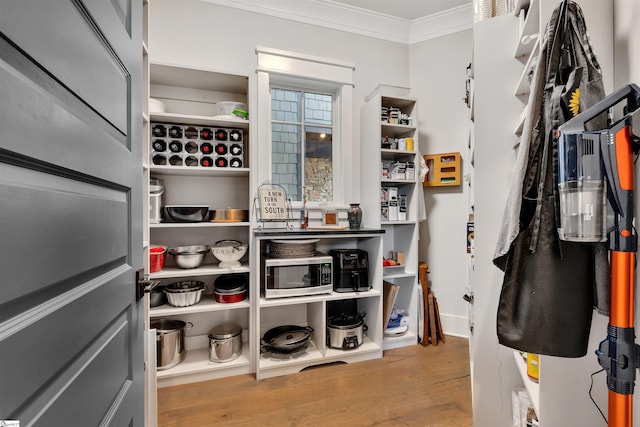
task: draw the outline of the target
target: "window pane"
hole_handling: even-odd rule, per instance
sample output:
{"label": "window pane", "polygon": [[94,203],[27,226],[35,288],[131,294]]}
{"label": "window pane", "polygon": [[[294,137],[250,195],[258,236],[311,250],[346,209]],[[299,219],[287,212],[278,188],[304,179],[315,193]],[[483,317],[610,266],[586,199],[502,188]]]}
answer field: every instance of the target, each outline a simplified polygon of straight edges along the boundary
{"label": "window pane", "polygon": [[301,200],[302,173],[301,169],[302,161],[302,149],[301,126],[275,123],[272,123],[272,182],[283,186],[291,200]]}
{"label": "window pane", "polygon": [[292,122],[301,122],[301,105],[302,93],[299,91],[285,90],[287,89],[271,88],[272,110],[272,120]]}
{"label": "window pane", "polygon": [[271,87],[272,122],[272,182],[284,186],[291,201],[302,201],[302,187],[305,187],[306,196],[308,202],[333,201],[333,163],[332,156],[333,110],[333,97],[329,95]]}
{"label": "window pane", "polygon": [[332,184],[333,173],[332,166],[332,129],[327,127],[317,127],[307,126],[305,129],[305,138],[306,142],[305,151],[305,182],[308,201],[329,201],[333,199]]}
{"label": "window pane", "polygon": [[328,95],[308,93],[305,93],[305,122],[308,123],[318,124],[332,126],[332,96]]}

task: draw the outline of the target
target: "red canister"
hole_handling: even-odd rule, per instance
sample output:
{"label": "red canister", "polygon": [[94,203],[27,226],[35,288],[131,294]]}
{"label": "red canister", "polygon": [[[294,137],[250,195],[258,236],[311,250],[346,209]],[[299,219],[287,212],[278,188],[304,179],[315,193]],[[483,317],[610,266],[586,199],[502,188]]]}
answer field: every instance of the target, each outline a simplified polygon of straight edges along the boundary
{"label": "red canister", "polygon": [[151,246],[149,249],[149,272],[152,273],[160,271],[164,268],[166,256],[167,248],[164,246]]}

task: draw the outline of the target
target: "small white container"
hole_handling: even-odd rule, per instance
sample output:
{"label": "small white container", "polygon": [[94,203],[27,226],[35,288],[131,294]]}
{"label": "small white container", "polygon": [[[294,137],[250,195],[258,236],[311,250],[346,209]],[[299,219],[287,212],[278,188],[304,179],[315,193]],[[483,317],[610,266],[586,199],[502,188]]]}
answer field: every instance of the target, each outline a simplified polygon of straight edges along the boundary
{"label": "small white container", "polygon": [[246,104],[238,102],[230,101],[221,101],[217,103],[217,111],[218,115],[226,116],[230,116],[240,118],[247,118],[242,114],[234,113],[234,111],[239,110],[246,112],[247,108]]}

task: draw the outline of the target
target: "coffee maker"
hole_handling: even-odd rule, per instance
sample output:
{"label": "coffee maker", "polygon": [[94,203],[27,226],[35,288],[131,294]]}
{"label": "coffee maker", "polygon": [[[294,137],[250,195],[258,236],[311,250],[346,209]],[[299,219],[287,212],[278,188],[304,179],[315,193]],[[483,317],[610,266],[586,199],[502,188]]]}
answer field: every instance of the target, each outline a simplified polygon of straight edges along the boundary
{"label": "coffee maker", "polygon": [[368,273],[368,255],[367,251],[359,249],[334,249],[329,251],[329,255],[333,257],[333,287],[335,292],[355,292],[368,291],[370,288]]}

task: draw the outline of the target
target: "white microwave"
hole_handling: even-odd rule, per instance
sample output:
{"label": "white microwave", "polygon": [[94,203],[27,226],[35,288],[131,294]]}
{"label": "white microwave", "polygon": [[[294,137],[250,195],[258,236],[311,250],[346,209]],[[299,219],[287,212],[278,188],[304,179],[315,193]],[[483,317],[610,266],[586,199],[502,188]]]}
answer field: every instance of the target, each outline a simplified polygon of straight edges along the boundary
{"label": "white microwave", "polygon": [[333,257],[325,255],[319,255],[302,258],[265,258],[264,263],[264,275],[263,288],[265,298],[274,298],[323,294],[333,292]]}

